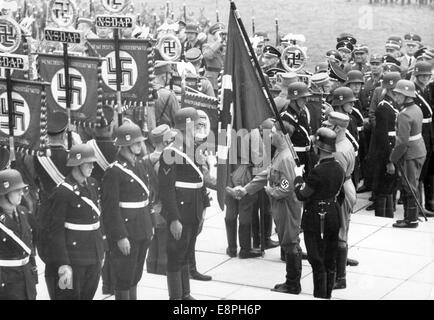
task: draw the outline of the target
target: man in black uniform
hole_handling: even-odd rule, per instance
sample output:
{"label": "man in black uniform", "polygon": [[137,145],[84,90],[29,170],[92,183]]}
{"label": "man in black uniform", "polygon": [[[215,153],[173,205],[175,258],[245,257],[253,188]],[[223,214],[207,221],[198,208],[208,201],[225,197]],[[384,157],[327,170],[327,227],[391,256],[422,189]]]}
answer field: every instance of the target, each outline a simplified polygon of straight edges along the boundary
{"label": "man in black uniform", "polygon": [[[419,179],[419,194],[422,195],[422,184],[423,185],[425,197],[425,208],[427,202],[429,202],[433,197],[434,190],[429,179],[429,171],[433,157],[432,155],[434,147],[434,137],[433,114],[432,104],[430,104],[430,96],[427,87],[431,79],[432,71],[431,63],[424,61],[420,61],[415,64],[413,73],[416,92],[416,98],[414,101],[422,111],[423,115],[422,134],[426,149],[426,158]],[[434,217],[434,212],[425,212],[425,216]],[[423,205],[422,201],[422,197],[421,195],[420,200],[421,205]]]}
{"label": "man in black uniform", "polygon": [[307,250],[308,260],[311,265],[313,270],[314,292],[315,297],[330,299],[335,277],[336,260],[338,245],[339,219],[339,206],[337,199],[343,185],[345,174],[339,163],[334,158],[336,135],[330,128],[321,128],[317,130],[314,148],[319,157],[319,162],[311,171],[305,180],[300,176],[296,177],[294,182],[296,195],[299,200],[304,201],[304,210],[302,218],[302,226],[304,233],[304,239]]}
{"label": "man in black uniform", "polygon": [[[97,181],[98,185],[99,197],[100,193],[103,175],[110,165],[115,159],[118,149],[114,144],[112,136],[113,130],[113,118],[114,112],[112,108],[104,104],[100,124],[94,130],[95,138],[87,142],[94,150],[97,164],[92,172],[92,177]],[[106,246],[105,262],[102,271],[102,290],[103,294],[114,294],[114,284],[115,278],[113,269],[111,266],[110,252]]]}
{"label": "man in black uniform", "polygon": [[24,191],[27,186],[23,181],[21,175],[17,170],[11,169],[7,169],[0,172],[0,240],[0,277],[0,300],[32,300],[36,299],[36,284],[38,280],[36,265],[34,257],[35,253],[33,249],[32,231],[27,218],[28,213],[25,208],[20,206],[21,201]]}
{"label": "man in black uniform", "polygon": [[194,157],[194,127],[200,118],[196,109],[188,107],[180,110],[175,114],[176,127],[179,131],[174,143],[168,146],[163,152],[160,159],[160,165],[158,174],[160,199],[162,203],[162,214],[166,220],[168,229],[167,260],[167,281],[170,300],[190,300],[194,299],[190,294],[189,269],[188,260],[190,249],[194,244],[197,236],[200,221],[204,217],[206,208],[210,205],[202,173]]}
{"label": "man in black uniform", "polygon": [[387,168],[389,161],[389,157],[392,150],[395,145],[396,132],[395,127],[396,118],[399,110],[394,101],[393,89],[401,77],[399,72],[389,72],[384,77],[382,85],[386,91],[385,96],[379,104],[375,112],[375,118],[379,124],[375,129],[373,133],[373,142],[372,155],[375,160],[372,164],[373,172],[373,191],[376,195],[375,204],[375,215],[377,216],[393,218],[394,214],[394,202],[393,195],[395,191],[397,177],[397,173],[389,174]]}
{"label": "man in black uniform", "polygon": [[153,225],[149,203],[152,197],[149,185],[154,173],[152,167],[147,167],[142,159],[138,158],[141,153],[144,139],[140,127],[132,123],[126,122],[118,128],[116,132],[115,145],[120,147],[120,150],[111,166],[106,170],[102,183],[102,214],[104,225],[108,240],[112,266],[115,274],[115,300],[137,300],[137,284],[141,279],[147,250],[150,244],[153,233]]}
{"label": "man in black uniform", "polygon": [[313,164],[309,162],[310,158],[310,152],[311,141],[310,137],[311,133],[310,124],[310,114],[308,109],[306,106],[307,97],[312,95],[309,91],[308,86],[302,82],[295,82],[288,86],[288,98],[290,99],[290,103],[285,111],[282,115],[282,119],[289,122],[295,126],[295,131],[291,137],[291,141],[293,142],[295,151],[296,151],[302,165],[304,165],[304,169],[307,173]]}
{"label": "man in black uniform", "polygon": [[[50,155],[48,156],[40,156],[38,155],[34,157],[34,165],[36,176],[35,182],[39,189],[39,207],[36,212],[36,219],[40,218],[39,208],[45,205],[46,202],[56,186],[63,181],[70,172],[71,168],[66,166],[67,155],[68,155],[66,139],[66,130],[68,123],[68,118],[65,112],[55,112],[48,115],[47,128],[48,140]],[[56,285],[54,277],[49,277],[45,272],[45,279],[49,295],[51,299],[54,299],[54,292]],[[43,261],[45,258],[40,250],[38,248],[38,253]]]}
{"label": "man in black uniform", "polygon": [[98,200],[96,181],[90,177],[93,169],[93,163],[96,159],[92,148],[84,143],[72,147],[68,156],[66,165],[73,168],[71,172],[62,183],[57,186],[49,199],[50,203],[49,212],[51,216],[48,228],[48,239],[47,243],[48,261],[46,265],[45,273],[57,280],[53,300],[92,300],[98,286],[104,252],[103,238],[100,226],[100,211],[97,204]]}

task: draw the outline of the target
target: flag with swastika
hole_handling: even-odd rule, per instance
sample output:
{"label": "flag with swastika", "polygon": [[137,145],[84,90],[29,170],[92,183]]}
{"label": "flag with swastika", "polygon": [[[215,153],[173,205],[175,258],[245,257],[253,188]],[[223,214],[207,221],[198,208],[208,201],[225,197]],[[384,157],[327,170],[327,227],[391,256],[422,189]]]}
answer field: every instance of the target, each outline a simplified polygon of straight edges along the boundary
{"label": "flag with swastika", "polygon": [[[97,114],[99,74],[98,67],[103,60],[93,57],[85,57],[71,56],[69,59],[69,79],[70,97],[71,115],[72,121],[77,121],[81,123],[95,123]],[[42,79],[50,83],[50,88],[47,92],[48,112],[62,111],[66,111],[66,95],[65,72],[63,61],[63,56],[50,54],[39,54],[38,58],[39,70]]]}
{"label": "flag with swastika", "polygon": [[[12,125],[14,132],[14,141],[15,147],[36,151],[41,149],[41,136],[46,129],[46,114],[42,109],[43,107],[41,102],[43,99],[42,94],[48,87],[49,83],[21,80],[14,80],[12,86],[12,104],[11,108],[12,114]],[[0,79],[0,145],[9,146],[9,107],[7,97],[6,80]]]}
{"label": "flag with swastika", "polygon": [[[119,39],[120,51],[120,65],[121,73],[120,84],[122,95],[122,101],[128,104],[141,103],[145,103],[148,98],[149,90],[148,57],[148,49],[152,47],[151,43],[147,40],[127,39]],[[115,44],[114,39],[87,39],[92,47],[104,60],[102,63],[103,94],[104,100],[116,101],[117,84],[116,75],[116,71],[119,67],[116,65],[115,48]]]}

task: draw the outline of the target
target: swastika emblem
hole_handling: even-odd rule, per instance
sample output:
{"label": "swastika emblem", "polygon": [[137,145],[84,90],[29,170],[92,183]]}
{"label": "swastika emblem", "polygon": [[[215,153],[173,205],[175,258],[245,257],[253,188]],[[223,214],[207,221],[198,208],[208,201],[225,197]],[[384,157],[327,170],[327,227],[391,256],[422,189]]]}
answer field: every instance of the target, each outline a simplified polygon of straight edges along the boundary
{"label": "swastika emblem", "polygon": [[163,51],[164,53],[171,58],[175,56],[177,53],[176,48],[176,44],[174,40],[165,40],[163,43],[163,47],[162,45]]}
{"label": "swastika emblem", "polygon": [[129,0],[102,0],[101,2],[104,8],[109,11],[112,12],[117,13],[123,10],[125,7],[129,2]]}
{"label": "swastika emblem", "polygon": [[0,52],[13,52],[19,47],[21,40],[21,30],[19,25],[13,20],[9,18],[0,18]]}
{"label": "swastika emblem", "polygon": [[288,190],[288,189],[290,185],[288,180],[286,179],[284,179],[282,180],[280,185],[283,190]]}
{"label": "swastika emblem", "polygon": [[[87,94],[87,87],[85,79],[82,75],[77,69],[73,68],[69,68],[69,80],[71,96],[71,110],[74,111],[79,110],[84,104],[86,100]],[[66,109],[66,99],[65,76],[65,72],[64,67],[56,72],[52,79],[51,84],[51,89],[52,95],[54,99],[61,108]]]}
{"label": "swastika emblem", "polygon": [[[121,73],[121,91],[124,92],[131,90],[135,85],[137,81],[138,75],[138,70],[136,62],[132,56],[128,52],[124,51],[120,51]],[[102,64],[102,77],[106,85],[112,90],[116,91],[116,69],[117,69],[115,56],[115,52],[111,51],[106,57]]]}
{"label": "swastika emblem", "polygon": [[[12,104],[13,120],[14,136],[18,137],[23,135],[27,130],[29,126],[30,120],[30,110],[28,105],[24,98],[20,94],[16,92],[12,92]],[[3,92],[0,96],[0,129],[4,134],[9,135],[9,119],[8,112],[7,93]]]}
{"label": "swastika emblem", "polygon": [[55,23],[59,26],[64,27],[72,25],[74,23],[77,13],[74,3],[70,0],[52,0],[50,3],[50,9],[51,17]]}
{"label": "swastika emblem", "polygon": [[282,58],[281,56],[282,63],[286,70],[290,71],[291,72],[296,72],[303,68],[306,63],[306,56],[304,52],[297,46],[292,46],[284,49],[282,53]]}

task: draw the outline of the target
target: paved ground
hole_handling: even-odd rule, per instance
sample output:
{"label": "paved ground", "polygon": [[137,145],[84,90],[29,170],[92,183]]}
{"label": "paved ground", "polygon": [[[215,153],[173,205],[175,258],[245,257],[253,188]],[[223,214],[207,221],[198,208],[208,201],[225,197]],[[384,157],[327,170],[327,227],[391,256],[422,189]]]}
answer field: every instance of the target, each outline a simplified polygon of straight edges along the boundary
{"label": "paved ground", "polygon": [[[369,203],[369,193],[359,195],[355,213],[352,217],[349,238],[349,257],[359,260],[359,267],[347,267],[347,289],[333,291],[333,299],[356,300],[360,299],[389,300],[434,299],[434,219],[419,224],[417,229],[398,230],[392,228],[393,219],[373,217],[373,212],[364,210]],[[280,248],[267,250],[263,258],[248,259],[230,258],[225,254],[226,240],[223,214],[214,202],[204,224],[204,228],[197,241],[197,264],[200,271],[213,277],[213,281],[209,282],[191,281],[192,295],[198,299],[219,300],[217,299],[234,300],[312,300],[313,285],[311,268],[308,262],[303,259],[302,286],[302,293],[298,296],[273,292],[269,290],[276,284],[284,281],[285,271],[285,264],[280,261]],[[148,300],[168,300],[166,277],[145,272],[139,285],[138,298]],[[40,283],[38,287],[38,299],[43,300],[48,298],[43,277],[43,264],[40,262]],[[102,296],[100,287],[94,299],[114,300],[114,296]],[[402,206],[398,206],[396,218],[402,218]]]}

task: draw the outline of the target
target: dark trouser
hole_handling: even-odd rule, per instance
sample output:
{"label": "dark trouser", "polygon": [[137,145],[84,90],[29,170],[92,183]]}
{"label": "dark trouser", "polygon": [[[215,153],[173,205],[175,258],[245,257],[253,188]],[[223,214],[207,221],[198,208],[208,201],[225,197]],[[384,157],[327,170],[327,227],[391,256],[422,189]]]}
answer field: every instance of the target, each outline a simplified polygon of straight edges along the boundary
{"label": "dark trouser", "polygon": [[[273,223],[272,216],[270,210],[270,203],[269,198],[266,194],[264,188],[258,192],[258,199],[255,203],[253,208],[252,223],[252,227],[253,247],[260,247],[260,242],[262,231],[264,232],[264,239],[270,239],[272,232],[272,227]],[[260,215],[261,205],[264,209],[264,216],[263,214],[264,223],[263,230],[261,230],[261,222]]]}
{"label": "dark trouser", "polygon": [[168,228],[167,251],[167,272],[175,272],[180,271],[183,266],[188,265],[189,254],[194,247],[196,240],[199,224],[183,224],[181,238],[176,241],[169,229]]}
{"label": "dark trouser", "polygon": [[411,189],[419,200],[419,192],[418,188],[419,182],[419,177],[426,157],[422,157],[422,158],[407,160],[400,162],[398,165],[402,166],[403,174],[407,177],[408,183],[406,182],[404,177],[402,177],[402,183],[404,198],[404,220],[409,222],[413,222],[418,220],[418,211],[416,200],[413,195]]}
{"label": "dark trouser", "polygon": [[304,239],[307,251],[308,260],[312,267],[314,280],[314,297],[330,298],[334,282],[334,276],[336,268],[336,260],[338,248],[338,229],[334,232],[325,232],[323,240],[319,234],[314,232],[308,232],[304,231]]}
{"label": "dark trouser", "polygon": [[150,243],[150,239],[144,239],[136,241],[130,240],[130,245],[131,247],[129,255],[123,255],[115,243],[112,247],[112,265],[115,271],[116,281],[115,290],[128,290],[139,282],[142,276],[146,254]]}
{"label": "dark trouser", "polygon": [[0,300],[36,300],[36,284],[37,276],[32,274],[30,262],[26,265],[21,267],[0,267]]}
{"label": "dark trouser", "polygon": [[155,232],[150,245],[148,255],[146,260],[147,268],[147,272],[150,273],[158,274],[162,275],[166,275],[167,265],[167,227],[165,226],[163,227],[159,227],[155,229]]}
{"label": "dark trouser", "polygon": [[393,207],[394,201],[392,193],[387,195],[377,195],[375,203],[375,216],[393,218],[394,214],[394,205]]}
{"label": "dark trouser", "polygon": [[[425,209],[432,211],[434,211],[434,159],[433,152],[428,152],[424,165],[421,172],[420,181],[423,182],[425,201]],[[422,204],[422,201],[419,202]]]}
{"label": "dark trouser", "polygon": [[54,289],[54,296],[53,300],[92,300],[97,289],[101,273],[101,262],[96,264],[82,266],[80,265],[71,265],[72,269],[72,277],[73,281],[72,285],[72,289],[60,289],[58,285],[59,278],[58,271],[59,265],[47,264],[45,271],[48,275],[54,278],[56,285]]}
{"label": "dark trouser", "polygon": [[[225,221],[230,224],[236,224],[237,216],[239,216],[239,232],[240,246],[242,250],[250,251],[251,247],[251,238],[250,240],[253,207],[257,198],[257,194],[253,195],[247,195],[240,200],[237,200],[233,198],[228,196],[226,199],[226,206],[227,204]],[[228,236],[228,243],[229,249],[237,251],[236,243],[230,243]]]}
{"label": "dark trouser", "polygon": [[102,283],[104,288],[109,291],[113,291],[115,287],[115,283],[116,279],[114,270],[112,264],[112,259],[110,253],[110,251],[106,251],[105,256],[105,260],[101,275],[102,277]]}

